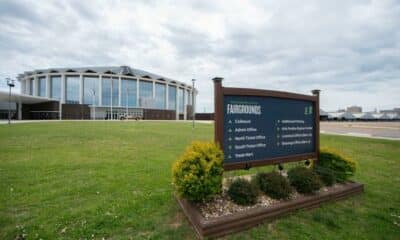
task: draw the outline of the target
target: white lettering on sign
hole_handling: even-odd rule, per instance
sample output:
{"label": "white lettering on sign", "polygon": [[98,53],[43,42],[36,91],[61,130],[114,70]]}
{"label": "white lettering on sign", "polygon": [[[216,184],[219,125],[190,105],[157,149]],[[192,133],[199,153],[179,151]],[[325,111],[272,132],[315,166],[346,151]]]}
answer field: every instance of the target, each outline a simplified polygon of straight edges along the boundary
{"label": "white lettering on sign", "polygon": [[227,114],[246,114],[261,115],[261,105],[257,105],[239,104],[227,104]]}

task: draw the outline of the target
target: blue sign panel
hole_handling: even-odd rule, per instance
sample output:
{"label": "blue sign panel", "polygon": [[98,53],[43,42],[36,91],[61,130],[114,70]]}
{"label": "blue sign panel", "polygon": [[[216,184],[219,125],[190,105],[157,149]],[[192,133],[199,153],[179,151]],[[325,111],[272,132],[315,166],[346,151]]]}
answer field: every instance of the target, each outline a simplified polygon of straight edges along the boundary
{"label": "blue sign panel", "polygon": [[225,158],[224,163],[226,164],[270,159],[300,154],[315,153],[315,112],[313,101],[271,97],[251,96],[233,96],[227,95],[223,97],[224,114],[223,147]]}

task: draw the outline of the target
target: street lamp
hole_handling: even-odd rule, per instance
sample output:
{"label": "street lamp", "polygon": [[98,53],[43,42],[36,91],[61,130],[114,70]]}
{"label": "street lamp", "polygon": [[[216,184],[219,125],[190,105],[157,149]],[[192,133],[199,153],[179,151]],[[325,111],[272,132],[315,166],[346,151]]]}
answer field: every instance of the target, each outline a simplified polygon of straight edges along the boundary
{"label": "street lamp", "polygon": [[113,106],[112,108],[113,102],[113,77],[111,74],[111,88],[110,92],[111,90],[110,99],[110,120],[113,120]]}
{"label": "street lamp", "polygon": [[15,87],[14,80],[10,79],[11,78],[6,78],[7,82],[7,84],[9,87],[9,102],[8,117],[8,124],[11,124],[11,88],[14,87]]}
{"label": "street lamp", "polygon": [[94,87],[92,90],[91,88],[91,92],[93,97],[93,102],[92,104],[94,112],[93,115],[93,120],[97,119],[96,118],[96,102],[95,104],[96,100],[96,93]]}
{"label": "street lamp", "polygon": [[192,79],[192,126],[193,130],[195,127],[195,109],[194,101],[195,97],[194,99],[195,91],[195,83],[196,79]]}

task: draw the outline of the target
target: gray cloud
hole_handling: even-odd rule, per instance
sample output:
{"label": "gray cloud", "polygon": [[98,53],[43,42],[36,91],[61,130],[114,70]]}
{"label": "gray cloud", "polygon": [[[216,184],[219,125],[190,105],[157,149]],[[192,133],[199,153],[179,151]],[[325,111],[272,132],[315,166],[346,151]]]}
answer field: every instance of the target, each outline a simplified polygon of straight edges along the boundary
{"label": "gray cloud", "polygon": [[400,102],[400,4],[397,0],[365,1],[328,1],[306,0],[300,4],[295,1],[231,1],[227,4],[201,1],[181,1],[177,2],[155,1],[64,1],[0,1],[0,77],[13,76],[21,72],[32,69],[64,66],[129,65],[187,82],[194,78],[198,79],[197,85],[200,92],[198,111],[213,111],[213,92],[211,78],[215,76],[224,77],[226,86],[262,88],[307,93],[314,88],[322,89],[322,107],[328,111],[354,104],[362,105],[368,109],[399,106]]}

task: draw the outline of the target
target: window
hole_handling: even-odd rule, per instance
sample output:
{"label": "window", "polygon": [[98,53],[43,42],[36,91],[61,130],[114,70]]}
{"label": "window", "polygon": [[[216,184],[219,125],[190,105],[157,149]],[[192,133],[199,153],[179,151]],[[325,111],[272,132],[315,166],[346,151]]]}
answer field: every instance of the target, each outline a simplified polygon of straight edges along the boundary
{"label": "window", "polygon": [[[102,104],[106,106],[110,106],[111,104],[111,95],[112,97],[112,105],[114,106],[118,106],[118,93],[119,95],[118,86],[118,79],[114,78],[112,79],[109,77],[103,77],[102,80]],[[111,94],[111,90],[112,88],[112,92]]]}
{"label": "window", "polygon": [[156,83],[155,88],[155,107],[158,109],[165,109],[166,107],[166,103],[165,99],[166,95],[166,84]]}
{"label": "window", "polygon": [[94,105],[98,105],[99,94],[98,89],[98,83],[99,79],[98,77],[84,76],[83,81],[83,95],[84,93],[83,99],[83,103],[85,104]]}
{"label": "window", "polygon": [[74,104],[78,104],[79,102],[79,88],[80,80],[79,76],[66,76],[66,103]]}
{"label": "window", "polygon": [[33,95],[33,91],[34,79],[30,79],[29,82],[30,82],[29,87],[29,95]]}
{"label": "window", "polygon": [[50,91],[50,97],[56,99],[61,99],[61,76],[51,76],[50,81],[51,88]]}
{"label": "window", "polygon": [[126,107],[128,103],[128,107],[136,107],[137,86],[137,80],[131,79],[126,79],[122,78],[121,81],[121,105]]}
{"label": "window", "polygon": [[43,97],[47,96],[46,95],[46,77],[39,77],[38,80],[38,94],[36,95]]}
{"label": "window", "polygon": [[153,83],[148,81],[140,81],[139,84],[139,99],[140,107],[147,108],[152,108],[154,107],[153,90]]}
{"label": "window", "polygon": [[180,88],[179,88],[178,92],[179,104],[179,113],[183,113],[184,111],[184,90]]}
{"label": "window", "polygon": [[171,110],[176,110],[176,87],[174,86],[168,86],[168,109]]}

